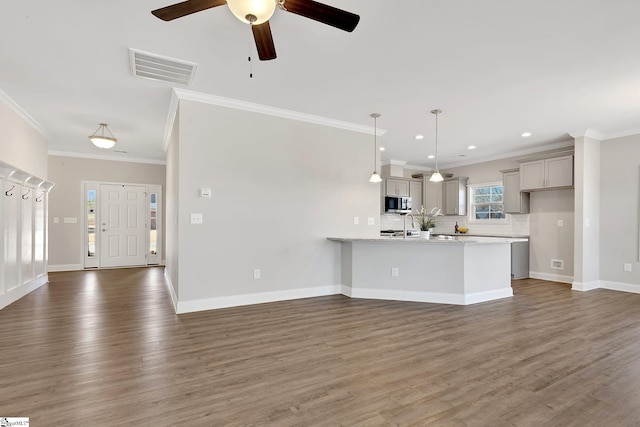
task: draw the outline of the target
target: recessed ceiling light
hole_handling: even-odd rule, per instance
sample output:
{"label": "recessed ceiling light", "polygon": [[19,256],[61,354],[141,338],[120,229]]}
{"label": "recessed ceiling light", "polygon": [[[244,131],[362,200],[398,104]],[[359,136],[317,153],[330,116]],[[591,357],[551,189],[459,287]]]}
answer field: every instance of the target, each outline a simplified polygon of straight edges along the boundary
{"label": "recessed ceiling light", "polygon": [[433,155],[428,155],[428,159],[432,159],[436,157]]}
{"label": "recessed ceiling light", "polygon": [[533,134],[529,132],[525,132],[520,135],[523,137],[529,137]]}
{"label": "recessed ceiling light", "polygon": [[422,140],[424,137],[424,135],[420,134],[418,134],[413,138],[417,140]]}
{"label": "recessed ceiling light", "polygon": [[458,157],[465,157],[468,155],[464,154],[459,154]]}
{"label": "recessed ceiling light", "polygon": [[466,148],[468,148],[468,150],[472,150],[476,149],[476,146],[474,145],[470,145]]}
{"label": "recessed ceiling light", "polygon": [[385,147],[379,147],[379,151],[385,151]]}

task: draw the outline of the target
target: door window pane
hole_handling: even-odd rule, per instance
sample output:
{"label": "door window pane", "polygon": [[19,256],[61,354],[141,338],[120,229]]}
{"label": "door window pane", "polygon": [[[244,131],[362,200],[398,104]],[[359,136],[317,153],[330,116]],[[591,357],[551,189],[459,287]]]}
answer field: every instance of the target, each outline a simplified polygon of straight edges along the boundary
{"label": "door window pane", "polygon": [[87,193],[87,257],[96,257],[95,248],[95,242],[96,208],[96,190],[88,190]]}
{"label": "door window pane", "polygon": [[149,241],[150,243],[149,252],[152,256],[157,254],[157,193],[150,193],[150,231]]}

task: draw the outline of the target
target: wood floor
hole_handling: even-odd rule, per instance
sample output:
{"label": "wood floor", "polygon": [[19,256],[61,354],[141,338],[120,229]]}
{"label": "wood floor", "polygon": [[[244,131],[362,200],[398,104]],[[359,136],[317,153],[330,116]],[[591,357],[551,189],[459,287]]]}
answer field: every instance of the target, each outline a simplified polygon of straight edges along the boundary
{"label": "wood floor", "polygon": [[514,281],[514,298],[467,306],[363,300],[332,296],[180,315],[174,315],[161,268],[50,273],[50,283],[0,311],[0,416],[30,416],[31,426],[253,426],[393,426],[398,425],[491,426],[640,426],[640,295],[603,290],[580,293],[563,284],[533,280]]}

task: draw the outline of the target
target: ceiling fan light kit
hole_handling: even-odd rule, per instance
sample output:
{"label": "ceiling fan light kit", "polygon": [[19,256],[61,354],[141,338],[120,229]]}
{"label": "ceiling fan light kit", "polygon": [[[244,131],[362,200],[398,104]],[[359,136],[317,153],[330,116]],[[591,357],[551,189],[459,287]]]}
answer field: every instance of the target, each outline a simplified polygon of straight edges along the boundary
{"label": "ceiling fan light kit", "polygon": [[[109,129],[108,124],[104,123],[100,123],[98,128],[93,134],[89,136],[90,141],[97,147],[103,149],[109,149],[116,145],[117,139],[113,135]],[[105,130],[107,131],[110,136],[105,136]]]}
{"label": "ceiling fan light kit", "polygon": [[257,25],[261,24],[269,20],[275,11],[276,7],[276,0],[227,0],[227,4],[232,13],[242,22]]}
{"label": "ceiling fan light kit", "polygon": [[269,20],[274,13],[276,8],[302,16],[351,33],[359,22],[359,15],[311,0],[189,0],[151,11],[153,15],[165,21],[169,21],[198,12],[226,4],[234,15],[241,21],[251,25],[256,46],[260,60],[270,60],[276,58],[275,48],[269,24]]}

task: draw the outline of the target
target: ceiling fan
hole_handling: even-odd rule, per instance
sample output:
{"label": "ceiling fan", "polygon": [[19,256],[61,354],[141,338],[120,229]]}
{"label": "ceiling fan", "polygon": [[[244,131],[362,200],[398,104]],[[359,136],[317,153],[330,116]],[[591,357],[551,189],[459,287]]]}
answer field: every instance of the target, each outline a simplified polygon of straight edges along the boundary
{"label": "ceiling fan", "polygon": [[311,0],[189,0],[152,11],[153,15],[165,21],[170,21],[174,19],[215,7],[227,4],[232,13],[242,22],[250,24],[260,60],[270,60],[276,58],[275,48],[269,24],[269,20],[277,7],[283,10],[303,16],[348,32],[353,32],[359,21],[359,15]]}

